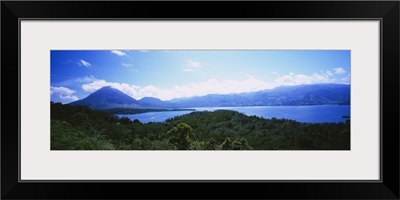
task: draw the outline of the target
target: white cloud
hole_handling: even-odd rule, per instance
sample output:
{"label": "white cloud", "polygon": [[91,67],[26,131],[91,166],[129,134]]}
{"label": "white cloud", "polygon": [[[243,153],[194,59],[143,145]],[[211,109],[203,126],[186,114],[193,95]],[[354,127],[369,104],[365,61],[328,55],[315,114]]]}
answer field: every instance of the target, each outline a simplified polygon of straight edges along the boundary
{"label": "white cloud", "polygon": [[163,90],[156,87],[152,85],[144,86],[144,87],[122,83],[108,82],[104,80],[100,80],[87,84],[83,84],[82,87],[83,90],[89,92],[93,92],[105,86],[110,86],[120,90],[121,91],[136,99],[139,99],[145,97],[154,97],[159,98],[163,100],[169,100],[175,98],[197,96],[201,96],[209,94],[222,94],[237,93],[257,91],[259,90],[271,88],[274,86],[264,82],[253,77],[248,75],[246,79],[241,81],[228,79],[219,81],[215,79],[210,79],[204,82],[198,83],[191,83],[179,86],[175,86],[172,88]]}
{"label": "white cloud", "polygon": [[187,60],[187,66],[193,68],[200,68],[201,66],[202,65],[198,62],[190,60]]}
{"label": "white cloud", "polygon": [[289,74],[277,77],[274,82],[275,87],[276,86],[287,85],[296,85],[307,84],[326,83],[333,83],[337,80],[330,78],[330,74],[326,74],[322,73],[322,74],[315,73],[311,75],[289,73]]}
{"label": "white cloud", "polygon": [[200,63],[196,61],[190,60],[186,60],[185,65],[183,69],[184,72],[192,72],[196,70],[197,69],[201,68],[201,63]]}
{"label": "white cloud", "polygon": [[70,95],[74,93],[75,93],[75,91],[65,87],[50,87],[50,94],[57,93],[63,94]]}
{"label": "white cloud", "polygon": [[335,71],[335,74],[344,74],[346,72],[343,68],[339,67],[340,68],[336,68],[332,69]]}
{"label": "white cloud", "polygon": [[129,68],[134,66],[133,65],[128,63],[122,63],[122,66]]}
{"label": "white cloud", "polygon": [[60,98],[66,100],[70,100],[75,101],[80,99],[76,96],[70,95],[59,95]]}
{"label": "white cloud", "polygon": [[110,52],[119,56],[124,56],[127,54],[123,51],[117,50],[113,50]]}
{"label": "white cloud", "polygon": [[74,101],[78,100],[78,97],[73,95],[75,92],[75,91],[65,87],[60,86],[62,87],[50,87],[50,94],[53,95],[53,94],[58,95],[60,99],[68,100],[72,100]]}
{"label": "white cloud", "polygon": [[98,80],[92,75],[88,76],[87,76],[75,78],[66,80],[59,83],[54,84],[54,85],[63,86],[74,86],[79,85],[83,83],[88,83]]}
{"label": "white cloud", "polygon": [[210,79],[204,82],[198,83],[192,83],[181,86],[175,86],[171,91],[176,94],[176,96],[180,97],[201,96],[209,94],[225,94],[234,93],[251,92],[271,88],[273,88],[273,85],[265,82],[249,75],[248,74],[245,80],[236,80],[228,79],[222,80]]}
{"label": "white cloud", "polygon": [[342,83],[349,84],[350,84],[351,78],[350,80],[351,76],[349,73],[347,76],[341,79]]}
{"label": "white cloud", "polygon": [[330,76],[334,76],[333,75],[331,71],[326,71],[326,74]]}
{"label": "white cloud", "polygon": [[91,76],[88,76],[77,78],[74,79],[74,82],[79,83],[87,83],[97,80],[93,75],[89,75]]}
{"label": "white cloud", "polygon": [[171,88],[165,89],[161,89],[153,85],[142,86],[132,85],[125,83],[108,82],[104,80],[98,80],[82,85],[82,90],[89,92],[93,92],[105,86],[110,86],[120,90],[121,91],[136,99],[140,99],[144,97],[155,97],[164,100],[169,100],[175,98],[198,96],[202,96],[210,94],[225,94],[236,93],[253,92],[266,89],[269,89],[280,86],[289,85],[314,84],[319,83],[348,83],[350,76],[347,78],[338,80],[334,78],[327,72],[323,72],[319,73],[315,73],[310,75],[290,73],[285,75],[279,76],[269,83],[246,74],[246,78],[242,80],[227,79],[223,80],[210,79],[203,82],[191,83],[181,85],[177,85]]}
{"label": "white cloud", "polygon": [[272,74],[279,76],[279,74],[277,72],[273,71]]}
{"label": "white cloud", "polygon": [[86,61],[81,59],[79,64],[80,64],[86,67],[90,67],[93,65],[91,64],[90,63]]}

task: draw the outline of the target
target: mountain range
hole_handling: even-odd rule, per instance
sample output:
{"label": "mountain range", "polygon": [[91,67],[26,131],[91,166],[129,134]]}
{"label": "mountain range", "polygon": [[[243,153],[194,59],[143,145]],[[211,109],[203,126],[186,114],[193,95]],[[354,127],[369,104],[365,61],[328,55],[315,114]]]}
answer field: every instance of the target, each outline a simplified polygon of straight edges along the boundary
{"label": "mountain range", "polygon": [[152,97],[147,97],[137,100],[118,90],[109,86],[103,87],[83,99],[70,103],[70,105],[83,105],[95,109],[124,108],[182,108],[205,107],[223,107],[246,106],[285,106],[316,105],[327,105],[329,104],[350,105],[350,85],[342,84],[312,84],[308,85],[284,86],[255,92],[228,94],[211,94],[203,96],[199,96],[180,98],[165,101]]}

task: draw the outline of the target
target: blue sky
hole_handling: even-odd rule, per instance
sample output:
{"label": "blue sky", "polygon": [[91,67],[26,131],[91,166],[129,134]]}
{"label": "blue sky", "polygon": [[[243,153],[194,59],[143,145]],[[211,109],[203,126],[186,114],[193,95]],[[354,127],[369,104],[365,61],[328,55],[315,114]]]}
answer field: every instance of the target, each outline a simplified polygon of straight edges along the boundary
{"label": "blue sky", "polygon": [[210,94],[220,94],[250,92],[286,85],[293,85],[323,83],[333,83],[350,84],[350,50],[282,50],[278,51],[264,50],[122,50],[51,50],[51,84],[50,89],[51,101],[67,103],[81,99],[104,86],[112,86],[137,99],[149,96],[167,100],[180,97],[199,96]]}

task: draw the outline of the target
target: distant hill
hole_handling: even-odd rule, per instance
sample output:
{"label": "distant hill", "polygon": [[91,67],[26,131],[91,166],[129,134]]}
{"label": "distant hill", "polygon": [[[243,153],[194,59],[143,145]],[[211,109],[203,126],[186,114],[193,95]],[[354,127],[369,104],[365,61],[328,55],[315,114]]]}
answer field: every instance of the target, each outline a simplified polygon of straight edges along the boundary
{"label": "distant hill", "polygon": [[350,101],[350,85],[340,84],[315,84],[311,85],[285,86],[280,87],[270,90],[266,90],[258,92],[252,94],[250,98],[254,100],[252,103],[262,105],[312,105],[335,104],[345,104],[349,105]]}
{"label": "distant hill", "polygon": [[285,105],[289,106],[306,105],[321,105],[332,104],[349,105],[350,101],[350,85],[340,84],[315,84],[311,85],[284,86],[271,89],[248,93],[232,94],[218,95],[220,94],[214,94],[198,97],[175,99],[171,100],[175,105],[179,105],[181,107],[219,107],[226,106],[230,107],[237,106],[281,106]]}
{"label": "distant hill", "polygon": [[116,89],[109,86],[106,86],[94,92],[87,97],[83,99],[70,103],[70,105],[80,105],[87,106],[93,109],[119,108],[128,108],[141,107],[140,102],[137,100]]}
{"label": "distant hill", "polygon": [[163,101],[157,98],[151,97],[145,97],[139,100],[140,104],[141,105],[145,107],[158,108],[165,108],[174,107],[174,106],[171,102],[167,101]]}
{"label": "distant hill", "polygon": [[70,103],[70,105],[84,105],[94,109],[123,108],[182,108],[205,107],[223,107],[246,106],[282,106],[319,105],[335,104],[346,105],[350,105],[350,85],[342,84],[314,84],[310,85],[283,86],[272,89],[264,90],[255,92],[234,94],[211,94],[204,96],[199,96],[173,99],[168,101],[163,101],[157,98],[151,97],[147,97],[137,100],[127,95],[116,89],[109,87],[104,87],[100,89],[83,99]]}

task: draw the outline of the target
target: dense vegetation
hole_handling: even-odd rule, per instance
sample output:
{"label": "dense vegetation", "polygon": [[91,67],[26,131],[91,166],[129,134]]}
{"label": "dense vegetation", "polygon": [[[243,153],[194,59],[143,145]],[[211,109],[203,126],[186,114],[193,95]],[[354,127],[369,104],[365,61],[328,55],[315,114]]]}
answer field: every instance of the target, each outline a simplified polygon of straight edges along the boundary
{"label": "dense vegetation", "polygon": [[273,119],[266,119],[255,116],[247,116],[235,111],[226,110],[195,112],[185,115],[172,118],[162,123],[149,123],[143,124],[137,120],[132,121],[127,117],[119,118],[105,111],[92,110],[84,106],[74,106],[51,102],[51,150],[58,150],[350,150],[350,120],[345,123],[300,123],[292,120],[271,118]]}

